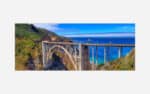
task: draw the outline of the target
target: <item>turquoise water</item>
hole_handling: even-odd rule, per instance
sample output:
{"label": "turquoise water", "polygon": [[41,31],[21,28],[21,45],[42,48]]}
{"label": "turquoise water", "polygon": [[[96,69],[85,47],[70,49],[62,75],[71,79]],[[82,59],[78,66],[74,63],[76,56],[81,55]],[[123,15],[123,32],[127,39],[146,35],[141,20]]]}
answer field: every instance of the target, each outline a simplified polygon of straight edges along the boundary
{"label": "turquoise water", "polygon": [[[116,44],[135,44],[135,38],[133,37],[117,38],[113,38],[115,37],[111,38],[110,37],[108,38],[97,38],[99,37],[90,38],[86,37],[88,38],[84,37],[84,38],[79,37],[77,38],[71,38],[74,42],[87,43],[101,43],[106,44],[104,43],[109,44],[107,43]],[[106,50],[106,55],[107,53],[106,57],[107,61],[112,61],[118,58],[118,48],[116,47],[107,47]],[[98,64],[103,64],[104,62],[104,47],[98,47]],[[132,49],[134,47],[122,47],[121,54],[122,57],[126,56]],[[96,51],[96,47],[92,46],[90,46],[89,49],[89,54],[90,62],[92,62],[93,61],[92,54],[92,49],[94,49],[94,52]],[[96,54],[95,52],[94,55],[94,62],[96,62]]]}

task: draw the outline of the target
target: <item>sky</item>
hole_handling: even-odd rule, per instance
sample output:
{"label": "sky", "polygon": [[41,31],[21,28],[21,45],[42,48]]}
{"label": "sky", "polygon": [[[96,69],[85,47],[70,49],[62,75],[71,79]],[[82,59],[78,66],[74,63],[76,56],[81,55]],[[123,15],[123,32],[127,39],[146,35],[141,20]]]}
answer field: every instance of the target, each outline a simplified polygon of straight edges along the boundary
{"label": "sky", "polygon": [[50,31],[54,32],[59,35],[69,37],[114,37],[112,36],[117,37],[134,37],[135,35],[135,24],[133,23],[106,23],[108,24],[100,23],[91,24],[79,23],[67,23],[57,24],[43,23],[39,23],[37,24],[33,24],[37,27],[44,28]]}

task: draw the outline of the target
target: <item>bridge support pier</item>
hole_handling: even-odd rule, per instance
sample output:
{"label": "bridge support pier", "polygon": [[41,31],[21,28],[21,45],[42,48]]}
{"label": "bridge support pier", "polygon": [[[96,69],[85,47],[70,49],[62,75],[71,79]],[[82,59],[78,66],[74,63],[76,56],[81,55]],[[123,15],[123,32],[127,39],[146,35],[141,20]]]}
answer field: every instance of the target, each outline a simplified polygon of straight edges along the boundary
{"label": "bridge support pier", "polygon": [[98,47],[96,45],[96,64],[95,69],[97,69],[98,61]]}
{"label": "bridge support pier", "polygon": [[78,64],[79,70],[82,70],[82,44],[80,42],[79,47],[79,56],[80,60]]}
{"label": "bridge support pier", "polygon": [[106,57],[107,59],[106,55],[107,56],[106,54],[107,52],[106,51],[106,47],[104,47],[104,63],[108,62],[107,61]]}
{"label": "bridge support pier", "polygon": [[95,66],[93,65],[95,64],[94,59],[94,48],[92,46],[92,69],[93,71]]}
{"label": "bridge support pier", "polygon": [[120,47],[118,47],[118,58],[121,58],[122,54],[121,55],[122,51],[122,48]]}

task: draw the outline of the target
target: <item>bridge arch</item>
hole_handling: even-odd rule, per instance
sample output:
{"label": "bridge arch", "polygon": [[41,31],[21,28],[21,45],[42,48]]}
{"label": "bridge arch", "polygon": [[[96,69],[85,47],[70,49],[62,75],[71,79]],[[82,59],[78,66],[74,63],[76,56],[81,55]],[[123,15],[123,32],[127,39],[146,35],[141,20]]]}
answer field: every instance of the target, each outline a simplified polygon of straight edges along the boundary
{"label": "bridge arch", "polygon": [[48,52],[47,57],[48,58],[52,57],[53,53],[55,53],[55,51],[52,51],[57,48],[61,49],[66,53],[69,58],[69,61],[70,59],[72,66],[73,64],[74,69],[77,70],[77,66],[74,60],[73,59],[72,55],[71,55],[67,49],[60,45],[53,45],[53,46],[49,48]]}

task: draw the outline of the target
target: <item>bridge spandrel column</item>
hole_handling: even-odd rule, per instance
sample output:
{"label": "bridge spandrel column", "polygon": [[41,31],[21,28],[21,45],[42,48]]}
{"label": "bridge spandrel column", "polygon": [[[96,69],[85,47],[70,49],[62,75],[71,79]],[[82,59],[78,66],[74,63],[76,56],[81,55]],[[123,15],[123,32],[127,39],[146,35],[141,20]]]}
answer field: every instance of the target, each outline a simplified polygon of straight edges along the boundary
{"label": "bridge spandrel column", "polygon": [[77,52],[75,47],[74,50],[75,62],[77,62]]}
{"label": "bridge spandrel column", "polygon": [[43,65],[45,68],[45,63],[46,59],[45,56],[46,58],[45,51],[45,44],[42,40],[42,49],[43,61]]}
{"label": "bridge spandrel column", "polygon": [[79,71],[80,70],[82,70],[82,44],[80,42],[79,47],[79,56],[80,60],[78,64]]}

